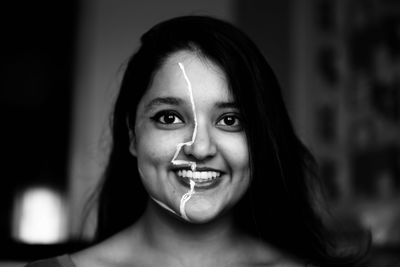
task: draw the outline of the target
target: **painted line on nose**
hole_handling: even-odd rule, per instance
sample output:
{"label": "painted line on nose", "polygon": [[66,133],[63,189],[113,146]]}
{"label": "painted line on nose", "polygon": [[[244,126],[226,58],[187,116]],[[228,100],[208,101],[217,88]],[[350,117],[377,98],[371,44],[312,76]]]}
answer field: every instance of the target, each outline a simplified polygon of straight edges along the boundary
{"label": "painted line on nose", "polygon": [[195,170],[196,166],[196,162],[177,160],[176,159],[178,156],[183,146],[189,146],[193,145],[197,135],[198,125],[196,113],[196,109],[193,94],[192,85],[188,77],[184,66],[183,63],[179,62],[178,64],[181,70],[185,80],[189,94],[192,110],[194,121],[194,127],[191,141],[177,144],[177,148],[175,153],[171,161],[174,165],[184,164],[188,164],[191,166],[192,170]]}

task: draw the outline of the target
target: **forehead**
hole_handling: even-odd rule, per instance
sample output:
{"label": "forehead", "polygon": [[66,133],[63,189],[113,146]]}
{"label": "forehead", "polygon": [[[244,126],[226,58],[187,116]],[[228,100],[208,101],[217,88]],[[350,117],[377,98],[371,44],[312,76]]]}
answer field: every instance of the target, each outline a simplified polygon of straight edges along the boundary
{"label": "forehead", "polygon": [[207,97],[210,99],[214,98],[218,98],[219,101],[233,101],[229,91],[225,75],[221,68],[209,60],[192,52],[186,51],[180,51],[169,56],[164,62],[155,74],[151,85],[142,100],[149,100],[149,98],[168,96],[179,97],[184,97],[188,96],[188,86],[183,73],[179,66],[179,62],[183,65],[188,78],[192,86],[193,94],[195,100],[201,100]]}

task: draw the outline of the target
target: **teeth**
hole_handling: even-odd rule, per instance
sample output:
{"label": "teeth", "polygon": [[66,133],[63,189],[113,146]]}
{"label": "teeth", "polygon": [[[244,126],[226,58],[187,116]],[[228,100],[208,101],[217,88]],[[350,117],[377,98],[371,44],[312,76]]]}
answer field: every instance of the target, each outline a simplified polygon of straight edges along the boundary
{"label": "teeth", "polygon": [[220,172],[210,171],[203,171],[199,172],[199,171],[183,170],[178,170],[177,173],[179,177],[188,178],[199,181],[207,180],[211,180],[216,178],[220,176]]}

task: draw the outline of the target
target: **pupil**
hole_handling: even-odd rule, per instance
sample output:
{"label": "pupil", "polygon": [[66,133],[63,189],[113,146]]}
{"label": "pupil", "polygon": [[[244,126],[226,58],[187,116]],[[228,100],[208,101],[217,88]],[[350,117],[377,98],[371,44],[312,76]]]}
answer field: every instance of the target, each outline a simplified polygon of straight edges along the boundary
{"label": "pupil", "polygon": [[165,117],[165,122],[168,123],[173,123],[174,121],[174,115],[170,115],[172,114],[168,115]]}
{"label": "pupil", "polygon": [[224,120],[226,125],[229,125],[230,126],[234,124],[234,118],[232,117],[226,117]]}

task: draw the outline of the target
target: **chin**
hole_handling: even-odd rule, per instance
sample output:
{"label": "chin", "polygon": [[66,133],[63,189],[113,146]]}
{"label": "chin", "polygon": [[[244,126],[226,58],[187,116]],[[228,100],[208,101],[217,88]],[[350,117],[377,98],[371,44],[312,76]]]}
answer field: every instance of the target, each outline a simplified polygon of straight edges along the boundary
{"label": "chin", "polygon": [[186,213],[191,223],[193,223],[202,224],[207,223],[217,218],[220,214],[220,212],[217,205],[214,204],[207,200],[203,199],[197,199],[191,203],[188,203],[186,207]]}

